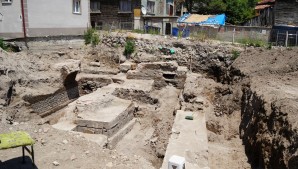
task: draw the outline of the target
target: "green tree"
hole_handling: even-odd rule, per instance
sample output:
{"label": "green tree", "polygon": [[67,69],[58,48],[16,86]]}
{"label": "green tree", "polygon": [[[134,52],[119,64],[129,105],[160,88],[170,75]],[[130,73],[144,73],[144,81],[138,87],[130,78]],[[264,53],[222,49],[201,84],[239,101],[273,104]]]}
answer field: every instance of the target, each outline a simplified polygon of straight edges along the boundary
{"label": "green tree", "polygon": [[227,4],[226,12],[225,12],[227,16],[227,21],[230,23],[235,24],[239,24],[243,23],[248,20],[254,16],[254,10],[253,8],[249,6],[248,0],[226,0],[226,6]]}
{"label": "green tree", "polygon": [[211,14],[215,14],[224,13],[226,11],[226,7],[227,7],[225,3],[224,4],[223,0],[210,0],[208,6],[208,12]]}
{"label": "green tree", "polygon": [[227,22],[234,24],[240,24],[250,19],[254,16],[254,8],[258,1],[259,0],[185,0],[185,5],[189,12],[192,13],[192,11],[196,11],[200,14],[216,14],[225,13],[227,17]]}

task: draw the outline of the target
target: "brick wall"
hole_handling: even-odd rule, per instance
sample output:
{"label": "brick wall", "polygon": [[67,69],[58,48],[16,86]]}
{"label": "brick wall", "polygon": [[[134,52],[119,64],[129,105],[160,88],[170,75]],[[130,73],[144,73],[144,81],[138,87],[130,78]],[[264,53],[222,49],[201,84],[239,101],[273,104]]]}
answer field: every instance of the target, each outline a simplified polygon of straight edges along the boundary
{"label": "brick wall", "polygon": [[[71,100],[79,97],[79,91],[77,86],[72,88],[66,89],[67,88],[60,89],[54,93],[50,95],[48,95],[41,97],[39,95],[39,100],[41,100],[34,103],[33,102],[31,106],[36,113],[41,114],[54,110],[56,110],[57,107],[59,107],[64,104],[69,102]],[[33,98],[32,100],[37,100]]]}

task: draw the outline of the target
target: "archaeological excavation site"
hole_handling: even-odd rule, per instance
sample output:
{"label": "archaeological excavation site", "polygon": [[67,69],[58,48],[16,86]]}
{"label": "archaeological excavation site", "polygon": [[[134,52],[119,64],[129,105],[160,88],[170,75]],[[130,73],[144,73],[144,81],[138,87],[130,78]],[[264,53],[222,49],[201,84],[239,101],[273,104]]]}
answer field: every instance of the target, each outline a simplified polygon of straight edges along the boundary
{"label": "archaeological excavation site", "polygon": [[[0,133],[23,131],[31,136],[34,153],[22,152],[22,148],[2,149],[1,144],[6,140],[0,140],[0,169],[27,169],[32,168],[45,169],[162,169],[169,169],[169,161],[174,155],[185,159],[185,169],[298,169],[298,48],[273,47],[275,48],[252,47],[236,44],[214,41],[196,41],[189,39],[177,39],[156,35],[112,32],[100,34],[100,42],[98,46],[86,45],[82,39],[59,40],[51,39],[34,39],[28,42],[28,48],[21,42],[13,42],[23,49],[19,52],[8,52],[0,49]],[[131,54],[123,54],[128,41],[133,42],[135,49]]]}

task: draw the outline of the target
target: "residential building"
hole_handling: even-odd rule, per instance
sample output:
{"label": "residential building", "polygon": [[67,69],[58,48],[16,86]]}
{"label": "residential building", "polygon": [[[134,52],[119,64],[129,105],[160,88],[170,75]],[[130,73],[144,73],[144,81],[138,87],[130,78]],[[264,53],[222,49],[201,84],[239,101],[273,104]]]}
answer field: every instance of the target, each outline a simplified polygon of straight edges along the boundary
{"label": "residential building", "polygon": [[272,27],[274,23],[274,12],[275,0],[262,0],[258,2],[255,7],[255,17],[254,17],[242,25],[247,26],[255,26],[268,27]]}
{"label": "residential building", "polygon": [[272,43],[274,43],[279,46],[298,46],[298,0],[276,0],[275,6],[274,9],[274,25],[272,28],[271,35],[270,39]]}
{"label": "residential building", "polygon": [[113,28],[111,27],[122,29],[133,29],[134,21],[134,10],[136,9],[140,9],[140,0],[90,0],[90,9],[91,23],[92,27],[95,27],[99,29],[105,28],[108,29]]}
{"label": "residential building", "polygon": [[152,29],[158,31],[159,34],[167,35],[172,34],[172,28],[177,26],[177,22],[178,16],[176,16],[175,5],[174,0],[142,0],[142,7],[146,9],[146,14],[142,15],[142,19],[141,20],[142,24],[140,25],[144,25],[144,29],[148,30]]}
{"label": "residential building", "polygon": [[[152,30],[153,29],[157,31],[161,34],[171,34],[172,29],[173,25],[177,22],[177,16],[175,16],[175,8],[173,0],[90,0],[90,6],[91,26],[100,29],[110,29],[114,28],[125,29],[148,29]],[[141,14],[141,8],[146,9],[146,13]]]}
{"label": "residential building", "polygon": [[277,0],[275,6],[275,14],[274,25],[277,26],[283,26],[287,25],[290,26],[294,26],[298,27],[298,0]]}
{"label": "residential building", "polygon": [[7,39],[30,37],[58,36],[73,35],[82,35],[86,29],[89,25],[90,18],[89,11],[89,0],[21,0],[1,0],[0,5],[0,37]]}

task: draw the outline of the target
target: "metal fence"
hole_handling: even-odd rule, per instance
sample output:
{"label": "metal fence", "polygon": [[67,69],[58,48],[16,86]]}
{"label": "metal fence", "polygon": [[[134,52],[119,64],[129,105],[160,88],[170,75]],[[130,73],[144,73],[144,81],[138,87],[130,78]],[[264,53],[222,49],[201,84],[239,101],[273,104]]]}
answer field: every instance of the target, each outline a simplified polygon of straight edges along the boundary
{"label": "metal fence", "polygon": [[217,28],[202,26],[187,26],[185,27],[179,27],[179,31],[188,32],[186,35],[182,33],[182,36],[189,36],[193,38],[210,39],[214,39],[222,41],[234,42],[251,41],[257,40],[262,42],[267,43],[269,39],[271,30],[270,28],[263,27],[259,27],[237,26],[225,26]]}
{"label": "metal fence", "polygon": [[271,38],[270,38],[273,45],[279,46],[283,46],[287,47],[292,46],[297,46],[298,44],[298,31],[294,30],[289,30],[273,29],[271,33]]}

